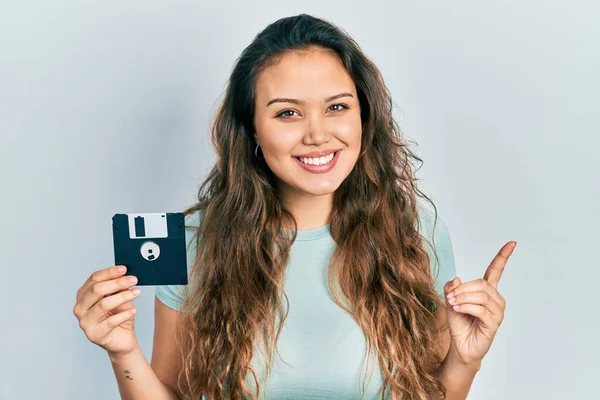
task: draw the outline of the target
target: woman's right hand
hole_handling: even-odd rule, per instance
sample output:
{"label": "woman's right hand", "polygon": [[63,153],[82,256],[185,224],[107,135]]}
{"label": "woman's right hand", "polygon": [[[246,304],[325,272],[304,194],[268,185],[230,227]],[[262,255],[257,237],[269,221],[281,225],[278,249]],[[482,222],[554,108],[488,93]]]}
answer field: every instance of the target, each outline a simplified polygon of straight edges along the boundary
{"label": "woman's right hand", "polygon": [[[113,266],[106,269],[95,271],[80,288],[77,293],[77,300],[73,312],[86,336],[91,342],[108,351],[110,356],[117,356],[129,354],[138,344],[134,329],[135,310],[132,300],[139,296],[139,289],[131,290],[129,289],[137,283],[137,278],[132,276],[123,276],[126,270],[119,271],[119,266]],[[128,280],[133,277],[133,281]]]}

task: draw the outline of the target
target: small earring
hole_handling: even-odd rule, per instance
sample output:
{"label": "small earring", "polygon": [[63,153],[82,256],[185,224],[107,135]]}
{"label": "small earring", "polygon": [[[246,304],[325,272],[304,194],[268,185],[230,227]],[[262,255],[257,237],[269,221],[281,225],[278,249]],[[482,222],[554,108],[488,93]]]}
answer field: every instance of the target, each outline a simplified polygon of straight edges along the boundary
{"label": "small earring", "polygon": [[258,159],[264,159],[264,157],[259,157],[257,153],[257,152],[259,148],[259,146],[258,143],[255,149],[255,155],[257,158]]}

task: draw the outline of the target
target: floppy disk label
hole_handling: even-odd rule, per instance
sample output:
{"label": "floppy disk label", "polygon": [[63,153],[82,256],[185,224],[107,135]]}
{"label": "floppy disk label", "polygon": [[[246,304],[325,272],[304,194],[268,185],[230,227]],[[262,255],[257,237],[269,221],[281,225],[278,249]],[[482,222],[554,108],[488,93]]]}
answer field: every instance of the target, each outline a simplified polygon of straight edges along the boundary
{"label": "floppy disk label", "polygon": [[145,213],[141,214],[128,214],[129,235],[130,239],[157,238],[164,238],[168,237],[168,232],[166,214],[164,213]]}

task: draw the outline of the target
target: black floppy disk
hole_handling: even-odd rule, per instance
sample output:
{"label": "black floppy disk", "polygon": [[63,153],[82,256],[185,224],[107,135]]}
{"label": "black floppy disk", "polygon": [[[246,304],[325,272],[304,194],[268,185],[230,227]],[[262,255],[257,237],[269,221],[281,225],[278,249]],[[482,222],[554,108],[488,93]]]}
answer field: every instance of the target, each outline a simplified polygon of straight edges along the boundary
{"label": "black floppy disk", "polygon": [[188,285],[184,213],[174,213],[115,214],[112,219],[115,265],[123,265],[127,267],[126,275],[132,275],[138,278],[137,286],[162,285]]}

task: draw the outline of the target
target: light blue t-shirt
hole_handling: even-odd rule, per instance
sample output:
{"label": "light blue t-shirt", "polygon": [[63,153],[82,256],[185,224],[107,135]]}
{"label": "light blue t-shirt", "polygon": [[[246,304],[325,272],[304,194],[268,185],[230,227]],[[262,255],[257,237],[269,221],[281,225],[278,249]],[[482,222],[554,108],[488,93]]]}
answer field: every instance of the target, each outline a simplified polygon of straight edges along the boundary
{"label": "light blue t-shirt", "polygon": [[[291,256],[286,272],[285,289],[289,302],[289,311],[277,344],[284,363],[274,351],[273,369],[267,381],[261,380],[265,375],[265,361],[256,349],[252,361],[260,386],[260,399],[278,400],[299,399],[343,399],[348,400],[361,398],[363,381],[365,388],[365,400],[380,400],[383,383],[383,377],[373,351],[369,360],[368,369],[365,377],[367,348],[365,336],[356,322],[341,308],[334,301],[327,286],[327,268],[336,244],[329,233],[329,225],[309,230],[300,230],[291,248]],[[439,274],[435,282],[436,290],[443,295],[443,285],[456,276],[451,239],[446,225],[438,215],[435,231],[435,244],[439,259]],[[168,307],[179,311],[184,286],[166,285],[156,287],[156,296]],[[421,233],[432,243],[434,213],[420,206]],[[196,257],[195,240],[190,246],[196,230],[186,227],[188,273]],[[198,211],[185,217],[186,226],[198,226],[202,214]],[[431,249],[425,242],[425,247],[430,256],[432,274],[435,278],[435,258]],[[253,376],[250,372],[245,379],[252,391],[255,387]]]}

